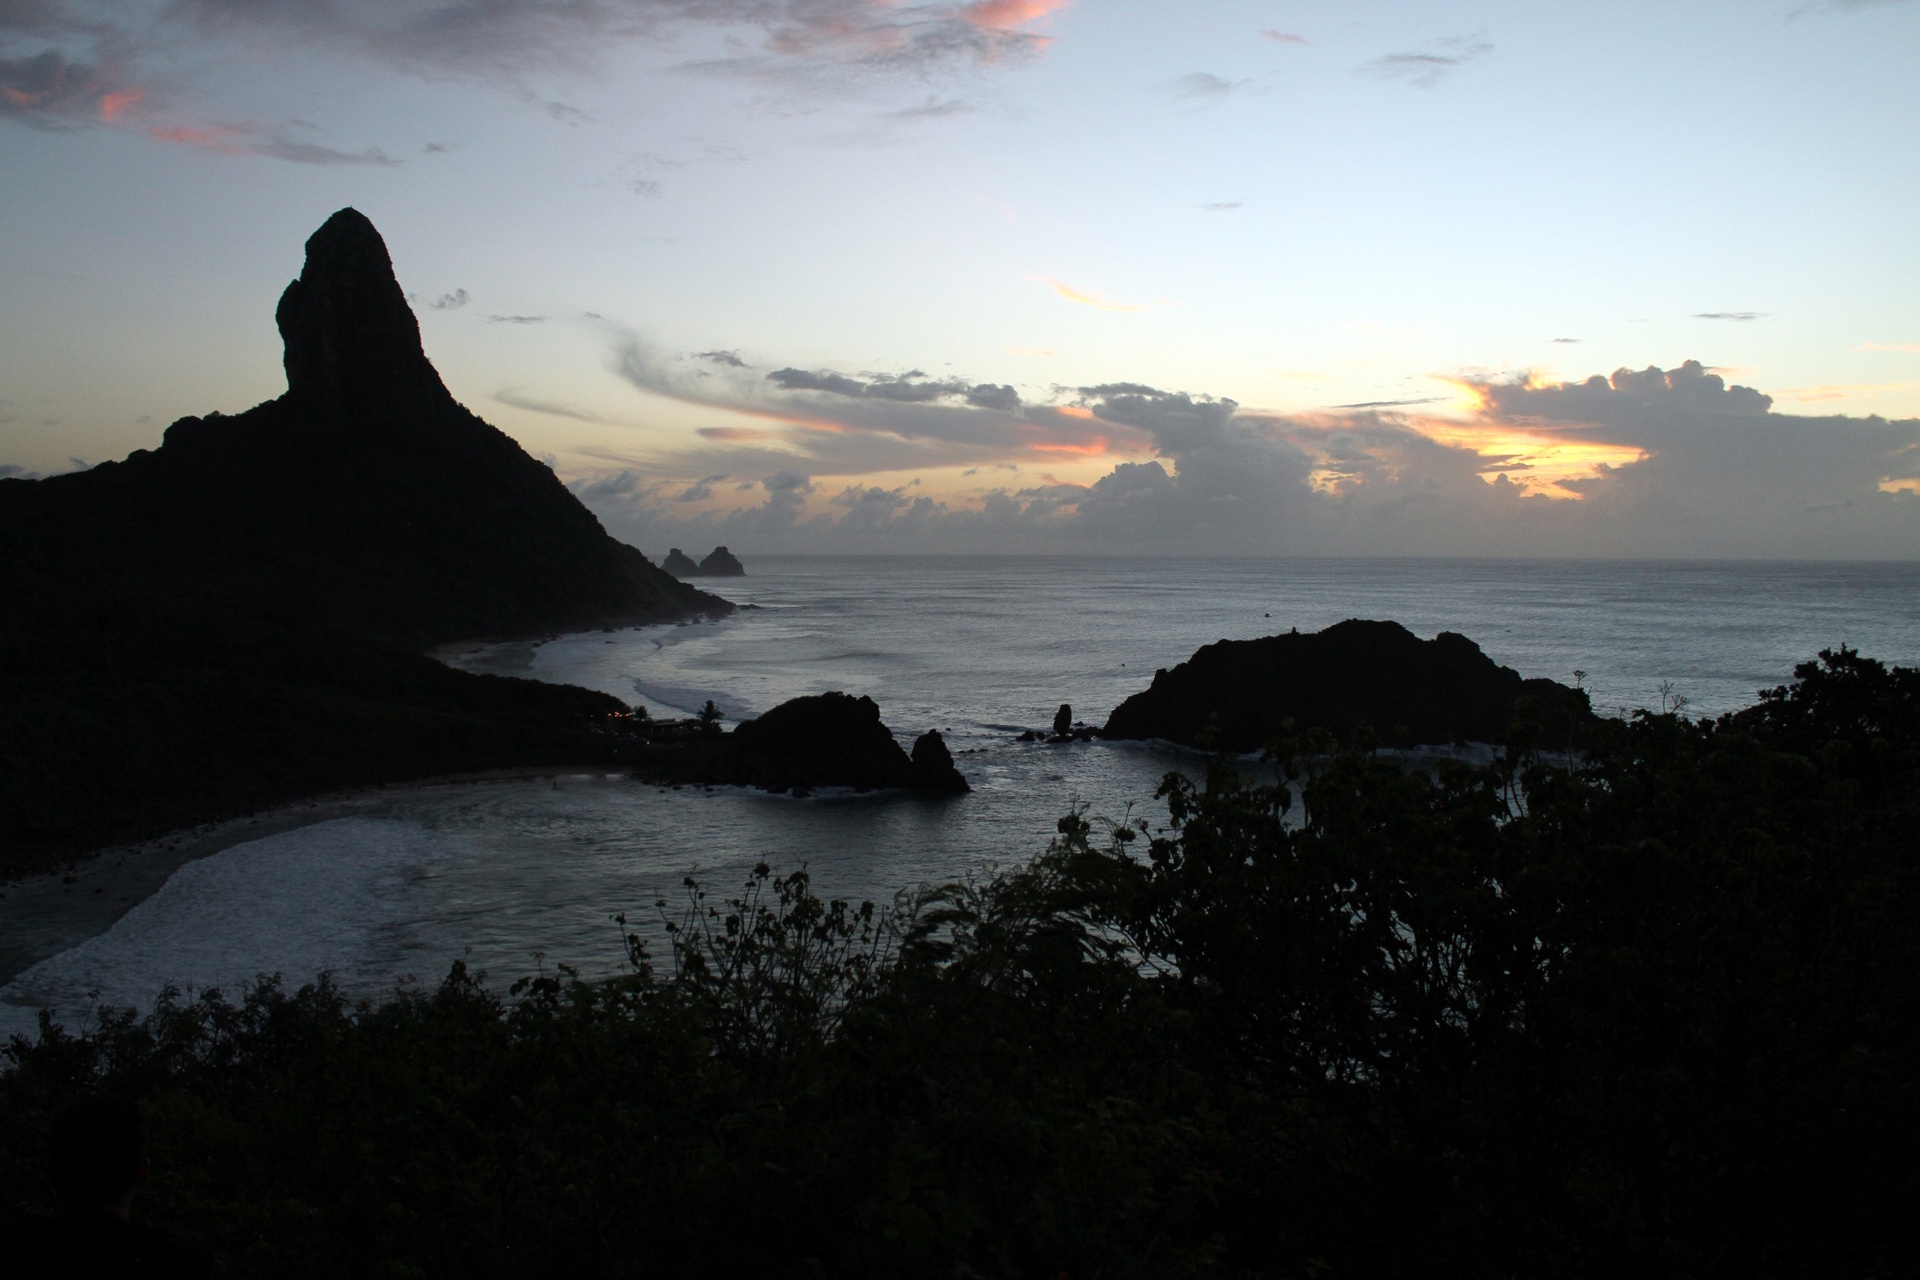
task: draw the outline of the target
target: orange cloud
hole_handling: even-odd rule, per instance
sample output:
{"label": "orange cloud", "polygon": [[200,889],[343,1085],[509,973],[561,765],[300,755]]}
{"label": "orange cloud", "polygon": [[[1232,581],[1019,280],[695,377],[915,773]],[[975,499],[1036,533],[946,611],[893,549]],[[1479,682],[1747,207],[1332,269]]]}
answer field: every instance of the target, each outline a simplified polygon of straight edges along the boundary
{"label": "orange cloud", "polygon": [[1903,493],[1920,495],[1920,477],[1912,477],[1902,478],[1886,477],[1879,482],[1878,489],[1882,492],[1893,494]]}
{"label": "orange cloud", "polygon": [[1503,476],[1528,494],[1577,501],[1582,495],[1566,483],[1593,479],[1605,471],[1635,464],[1652,456],[1640,446],[1594,441],[1553,432],[1535,431],[1505,423],[1424,418],[1407,424],[1426,438],[1449,447],[1469,449],[1485,460],[1481,475],[1491,483]]}
{"label": "orange cloud", "polygon": [[1915,354],[1920,352],[1920,343],[1891,343],[1867,342],[1860,345],[1857,349],[1862,351]]}
{"label": "orange cloud", "polygon": [[32,92],[8,86],[4,91],[4,97],[11,104],[21,107],[30,107],[36,105],[47,96],[46,92]]}
{"label": "orange cloud", "polygon": [[145,89],[134,88],[126,90],[110,92],[103,95],[100,101],[101,118],[105,121],[111,123],[128,110],[138,105],[145,98]]}
{"label": "orange cloud", "polygon": [[1064,406],[1056,406],[1055,411],[1063,415],[1086,420],[1091,420],[1094,416],[1093,409],[1084,406],[1066,405]]}
{"label": "orange cloud", "polygon": [[1108,439],[1101,436],[1094,436],[1082,441],[1038,443],[1029,444],[1029,448],[1034,452],[1044,454],[1062,454],[1085,457],[1094,457],[1103,456],[1110,452]]}
{"label": "orange cloud", "polygon": [[1028,278],[1047,285],[1060,296],[1072,302],[1104,310],[1126,313],[1142,311],[1146,309],[1139,305],[1113,301],[1091,291],[1079,289],[1063,281],[1049,277],[1035,275]]}
{"label": "orange cloud", "polygon": [[1069,0],[978,0],[961,11],[962,19],[978,28],[998,32],[1006,32],[1050,16],[1053,12],[1070,7]]}

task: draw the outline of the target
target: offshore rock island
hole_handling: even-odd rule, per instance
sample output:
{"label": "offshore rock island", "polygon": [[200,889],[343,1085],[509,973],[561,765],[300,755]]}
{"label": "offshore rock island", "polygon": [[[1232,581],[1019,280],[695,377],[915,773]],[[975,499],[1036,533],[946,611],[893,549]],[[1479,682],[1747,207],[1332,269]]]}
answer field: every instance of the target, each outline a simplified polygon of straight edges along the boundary
{"label": "offshore rock island", "polygon": [[693,577],[744,577],[747,570],[725,545],[716,547],[704,560],[696,562],[678,547],[671,548],[661,567],[666,572],[678,579]]}
{"label": "offshore rock island", "polygon": [[0,626],[0,658],[10,675],[0,696],[0,871],[19,871],[65,854],[335,788],[475,769],[611,759],[602,721],[626,711],[616,699],[584,690],[454,671],[422,655],[438,643],[725,615],[733,605],[681,583],[611,536],[549,469],[453,399],[429,361],[381,237],[364,215],[343,208],[309,239],[304,270],[281,297],[275,316],[285,344],[286,394],[233,417],[215,413],[174,422],[160,448],[51,480],[0,480],[0,589],[11,603]]}
{"label": "offshore rock island", "polygon": [[1160,739],[1188,746],[1204,745],[1235,752],[1253,751],[1286,734],[1324,728],[1343,740],[1362,724],[1369,725],[1391,746],[1505,742],[1523,699],[1531,699],[1533,712],[1557,728],[1572,729],[1593,719],[1585,693],[1545,679],[1526,680],[1488,658],[1470,638],[1447,631],[1426,642],[1394,621],[1347,620],[1317,633],[1294,633],[1244,641],[1221,641],[1201,648],[1186,662],[1156,672],[1149,688],[1128,698],[1109,715],[1102,736],[1115,739]]}
{"label": "offshore rock island", "polygon": [[640,775],[662,781],[730,784],[804,796],[816,788],[835,787],[861,791],[904,789],[936,795],[960,795],[970,790],[937,729],[918,736],[909,755],[881,719],[879,708],[870,697],[856,697],[837,691],[791,699],[723,734],[714,723],[682,722],[640,731],[651,739],[638,755]]}

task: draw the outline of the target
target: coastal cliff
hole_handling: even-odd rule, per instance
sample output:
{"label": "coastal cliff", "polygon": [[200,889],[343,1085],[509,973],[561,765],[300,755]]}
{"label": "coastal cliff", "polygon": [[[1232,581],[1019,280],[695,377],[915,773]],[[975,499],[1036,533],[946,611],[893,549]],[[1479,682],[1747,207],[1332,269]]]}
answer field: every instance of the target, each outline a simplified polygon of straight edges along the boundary
{"label": "coastal cliff", "polygon": [[1592,717],[1583,693],[1546,679],[1527,680],[1490,659],[1468,637],[1447,631],[1424,641],[1394,621],[1347,620],[1317,633],[1293,633],[1243,641],[1221,641],[1204,647],[1174,669],[1157,671],[1149,688],[1128,698],[1108,717],[1103,736],[1121,739],[1161,739],[1187,745],[1203,745],[1203,734],[1218,734],[1214,745],[1230,751],[1256,750],[1283,733],[1321,728],[1343,737],[1361,723],[1370,724],[1390,746],[1504,741],[1525,696],[1568,722]]}

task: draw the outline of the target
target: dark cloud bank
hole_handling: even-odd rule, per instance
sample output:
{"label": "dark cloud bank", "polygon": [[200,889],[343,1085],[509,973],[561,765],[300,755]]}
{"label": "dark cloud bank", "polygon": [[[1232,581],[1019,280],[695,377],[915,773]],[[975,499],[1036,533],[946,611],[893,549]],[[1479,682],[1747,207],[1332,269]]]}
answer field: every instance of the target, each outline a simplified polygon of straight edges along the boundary
{"label": "dark cloud bank", "polygon": [[377,149],[345,152],[300,137],[296,125],[253,122],[210,126],[182,115],[197,83],[223,55],[341,53],[426,78],[463,77],[508,88],[559,117],[580,114],[527,88],[530,78],[590,71],[616,47],[644,44],[669,51],[682,33],[700,30],[747,38],[736,45],[752,52],[685,68],[727,74],[796,76],[819,85],[880,73],[923,77],[942,68],[1008,64],[1038,52],[1048,41],[1026,27],[1031,14],[988,2],[897,4],[884,0],[0,0],[0,118],[51,131],[105,124],[138,126],[162,141],[321,165],[398,163]]}
{"label": "dark cloud bank", "polygon": [[[1475,382],[1484,407],[1467,425],[1483,433],[1638,448],[1645,459],[1561,483],[1578,499],[1528,495],[1524,456],[1500,458],[1430,439],[1419,420],[1389,406],[1291,417],[1247,412],[1233,401],[1127,383],[1060,389],[1054,404],[1025,404],[1013,388],[907,374],[858,376],[822,370],[732,368],[694,375],[627,336],[618,355],[619,372],[648,391],[755,414],[767,427],[712,430],[712,447],[675,460],[689,479],[649,485],[636,469],[618,469],[575,486],[617,533],[648,547],[721,541],[737,549],[1157,553],[1909,558],[1920,555],[1920,495],[1882,487],[1920,474],[1920,420],[1777,415],[1763,393],[1726,383],[1694,362],[1556,385]],[[927,495],[915,484],[883,489],[823,477],[959,465],[1004,480],[959,503]],[[1092,441],[1146,460],[1119,463],[1089,486],[1050,481],[1046,460],[1085,450]],[[729,476],[741,506],[691,517],[677,500]]]}

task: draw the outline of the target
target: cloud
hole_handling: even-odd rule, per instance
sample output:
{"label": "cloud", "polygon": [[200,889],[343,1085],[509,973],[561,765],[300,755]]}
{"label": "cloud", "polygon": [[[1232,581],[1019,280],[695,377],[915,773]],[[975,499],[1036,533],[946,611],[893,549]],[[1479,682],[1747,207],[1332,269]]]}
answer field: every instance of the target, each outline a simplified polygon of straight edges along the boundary
{"label": "cloud", "polygon": [[973,103],[965,99],[956,97],[943,99],[929,97],[926,101],[916,106],[899,109],[885,114],[885,118],[895,120],[938,119],[973,113],[976,109]]}
{"label": "cloud", "polygon": [[[327,51],[371,61],[421,78],[467,77],[505,89],[557,119],[575,124],[588,118],[578,108],[528,90],[530,76],[593,75],[615,48],[640,44],[663,48],[684,32],[705,32],[756,52],[682,68],[757,74],[793,72],[817,86],[853,75],[929,75],[1019,62],[1042,53],[1053,38],[1037,29],[1065,6],[1064,0],[979,0],[975,3],[897,3],[893,0],[165,0],[107,5],[89,0],[9,0],[0,11],[0,118],[48,129],[115,123],[135,105],[153,106],[151,85],[163,82],[187,93],[216,66],[297,49],[303,58]],[[377,148],[353,151],[330,148],[260,125],[217,127],[155,119],[163,140],[313,164],[396,164]]]}
{"label": "cloud", "polygon": [[957,399],[975,408],[1012,412],[1021,408],[1021,399],[1012,385],[969,384],[963,379],[929,380],[919,369],[896,375],[866,375],[864,381],[827,370],[809,371],[785,367],[767,375],[767,379],[783,390],[821,392],[848,398],[867,398],[903,403],[926,404]]}
{"label": "cloud", "polygon": [[1020,397],[1012,385],[975,384],[966,394],[966,402],[972,407],[1008,413],[1018,410],[1021,405]]}
{"label": "cloud", "polygon": [[660,486],[656,483],[648,483],[631,469],[623,469],[612,474],[573,483],[569,486],[583,502],[599,504],[631,501],[644,498],[656,492]]}
{"label": "cloud", "polygon": [[739,358],[737,351],[728,351],[715,350],[695,353],[695,358],[713,363],[743,370],[749,366]]}
{"label": "cloud", "polygon": [[765,505],[754,512],[762,528],[776,530],[793,525],[804,510],[806,497],[814,491],[810,476],[793,471],[782,470],[766,478],[762,483],[769,496]]}
{"label": "cloud", "polygon": [[[377,148],[346,151],[295,136],[304,126],[292,122],[286,125],[182,123],[168,113],[166,97],[140,65],[169,61],[172,50],[165,40],[152,34],[152,23],[115,24],[110,11],[54,0],[13,0],[0,6],[0,118],[44,130],[68,130],[94,126],[138,129],[153,141],[232,155],[252,155],[318,166],[357,165],[393,166],[400,162]],[[21,44],[37,47],[23,53]]]}
{"label": "cloud", "polygon": [[1261,29],[1260,36],[1279,44],[1295,46],[1306,46],[1310,43],[1303,37],[1297,34],[1283,32],[1273,29]]}
{"label": "cloud", "polygon": [[1857,349],[1862,351],[1892,353],[1920,354],[1920,343],[1889,343],[1867,342],[1860,345]]}
{"label": "cloud", "polygon": [[491,314],[485,317],[488,323],[522,325],[530,325],[544,323],[548,317],[541,315],[500,314]]}
{"label": "cloud", "polygon": [[588,411],[525,396],[511,389],[504,389],[495,393],[494,398],[498,403],[529,411],[584,422],[597,423],[605,420]]}
{"label": "cloud", "polygon": [[1381,79],[1400,80],[1421,88],[1434,88],[1456,71],[1486,58],[1494,52],[1495,46],[1486,40],[1482,32],[1469,36],[1439,38],[1431,41],[1423,51],[1386,54],[1371,61],[1357,70],[1362,74]]}
{"label": "cloud", "polygon": [[662,353],[628,330],[608,324],[610,366],[616,374],[641,391],[728,413],[735,421],[696,430],[697,446],[677,460],[674,475],[727,471],[737,474],[803,468],[811,475],[839,476],[990,464],[1012,457],[1098,457],[1118,446],[1114,432],[1094,422],[1064,415],[1056,406],[1028,401],[1017,387],[954,376],[931,378],[922,371],[852,374],[832,369],[784,367],[767,374]]}
{"label": "cloud", "polygon": [[428,304],[432,310],[451,310],[465,307],[471,300],[469,293],[463,288],[458,288],[452,292],[444,294]]}
{"label": "cloud", "polygon": [[[1661,556],[1920,556],[1920,421],[1777,414],[1771,397],[1690,362],[1565,382],[1471,377],[1456,379],[1466,411],[1437,415],[1428,396],[1284,416],[1246,408],[1232,399],[1124,381],[1057,389],[1052,405],[1023,399],[1017,413],[978,408],[954,392],[965,380],[785,368],[766,378],[721,369],[735,381],[673,382],[674,361],[652,355],[635,339],[629,372],[635,384],[761,418],[765,427],[703,429],[693,450],[651,463],[687,475],[764,475],[724,510],[712,478],[640,497],[633,483],[598,508],[616,531],[644,542],[714,540],[758,550],[1043,550],[1153,553]],[[920,473],[921,465],[950,467],[946,490],[861,477]],[[1052,467],[1074,457],[1105,460],[1084,482],[1055,479]],[[612,461],[606,481],[643,466]]]}
{"label": "cloud", "polygon": [[1360,402],[1337,405],[1332,407],[1339,409],[1359,410],[1420,405],[1440,402],[1445,397],[1421,397],[1405,399]]}
{"label": "cloud", "polygon": [[401,161],[389,156],[376,147],[354,152],[346,152],[314,143],[270,136],[244,148],[250,154],[316,166],[363,165],[390,167],[400,165]]}
{"label": "cloud", "polygon": [[154,141],[228,155],[252,155],[317,166],[366,165],[389,167],[402,163],[376,148],[350,153],[315,143],[262,132],[254,126],[221,124],[202,126],[149,124],[144,127],[145,134]]}
{"label": "cloud", "polygon": [[1557,337],[1551,340],[1555,344],[1565,344],[1569,345],[1582,343],[1584,339],[1569,337]]}
{"label": "cloud", "polygon": [[713,495],[712,484],[726,481],[729,477],[726,473],[721,473],[698,480],[677,496],[677,502],[703,502],[711,499]]}
{"label": "cloud", "polygon": [[1070,0],[977,0],[961,10],[962,19],[982,29],[998,31],[1011,31],[1042,20],[1069,6]]}
{"label": "cloud", "polygon": [[1718,321],[1749,322],[1765,317],[1767,313],[1763,313],[1747,311],[1729,311],[1725,312],[1715,312],[1695,313],[1694,318]]}
{"label": "cloud", "polygon": [[1235,200],[1222,202],[1204,203],[1197,206],[1201,211],[1212,213],[1236,210],[1244,206],[1245,200]]}
{"label": "cloud", "polygon": [[1118,302],[1108,299],[1094,291],[1078,288],[1058,279],[1042,276],[1030,276],[1029,279],[1045,284],[1061,297],[1069,301],[1103,310],[1125,313],[1145,311],[1146,307],[1136,304]]}
{"label": "cloud", "polygon": [[1211,73],[1196,71],[1155,86],[1156,91],[1178,100],[1196,104],[1203,107],[1219,105],[1250,81],[1231,81]]}
{"label": "cloud", "polygon": [[[50,131],[118,120],[146,96],[146,90],[125,80],[126,70],[115,57],[81,62],[59,49],[47,48],[25,57],[0,57],[0,117]],[[0,36],[13,23],[0,21]]]}

